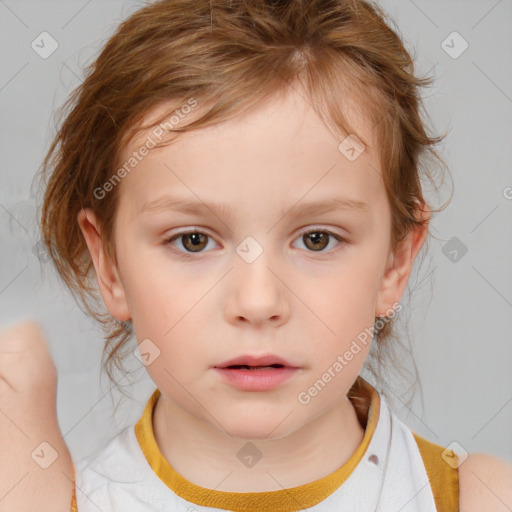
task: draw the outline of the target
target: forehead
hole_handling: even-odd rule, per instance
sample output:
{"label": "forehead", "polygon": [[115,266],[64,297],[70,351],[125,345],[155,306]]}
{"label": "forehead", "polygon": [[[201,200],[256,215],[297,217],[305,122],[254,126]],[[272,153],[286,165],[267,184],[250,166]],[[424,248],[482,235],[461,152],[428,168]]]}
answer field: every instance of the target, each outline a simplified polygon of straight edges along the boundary
{"label": "forehead", "polygon": [[[145,204],[158,198],[165,192],[186,198],[206,201],[224,199],[228,202],[267,208],[270,203],[299,201],[303,196],[311,199],[326,192],[338,191],[354,200],[375,202],[383,192],[380,166],[371,123],[361,114],[357,102],[345,100],[344,112],[348,122],[360,136],[371,143],[363,147],[355,134],[342,133],[317,113],[303,92],[291,88],[287,93],[257,104],[231,119],[216,125],[179,134],[168,146],[152,149],[137,163],[137,167],[123,179],[120,203],[124,202],[130,208],[131,216],[138,214]],[[145,145],[153,133],[154,129],[141,133],[122,150],[121,159],[126,162]],[[179,118],[184,125],[201,116],[203,106],[199,100],[196,110]],[[163,104],[159,109],[149,113],[147,119],[154,119],[166,110]]]}

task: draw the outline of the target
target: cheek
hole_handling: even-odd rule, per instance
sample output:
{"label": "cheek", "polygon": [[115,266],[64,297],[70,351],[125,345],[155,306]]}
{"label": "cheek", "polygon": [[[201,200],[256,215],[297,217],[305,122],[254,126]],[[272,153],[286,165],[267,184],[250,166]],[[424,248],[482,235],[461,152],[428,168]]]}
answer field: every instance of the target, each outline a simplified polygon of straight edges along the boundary
{"label": "cheek", "polygon": [[170,304],[179,305],[184,292],[188,290],[182,286],[178,269],[165,256],[165,249],[161,247],[141,247],[142,243],[127,237],[124,241],[123,253],[119,255],[119,263],[123,277],[123,285],[134,321],[140,324],[146,319],[152,322],[166,321],[163,316],[171,311]]}
{"label": "cheek", "polygon": [[[307,294],[305,289],[297,293],[300,297],[307,297],[304,301],[308,308],[304,309],[303,328],[311,342],[309,346],[310,356],[319,359],[327,366],[332,363],[333,358],[349,349],[354,341],[362,348],[357,359],[364,359],[364,355],[369,349],[372,337],[372,329],[374,324],[376,292],[380,269],[374,262],[360,260],[357,264],[343,270],[337,275],[333,275],[328,279],[317,283],[313,292],[309,286]],[[304,306],[300,305],[301,311]]]}
{"label": "cheek", "polygon": [[[186,328],[190,324],[190,320],[194,306],[198,301],[197,296],[190,287],[185,287],[171,276],[158,276],[154,279],[147,274],[132,284],[130,301],[134,309],[133,320],[135,329],[144,337],[155,338],[155,343],[164,344],[165,340]],[[142,339],[138,335],[136,339]]]}
{"label": "cheek", "polygon": [[349,319],[351,324],[367,323],[368,319],[373,320],[374,313],[373,308],[376,295],[380,282],[381,265],[374,260],[365,257],[363,253],[359,252],[354,255],[353,261],[346,261],[337,269],[333,267],[329,275],[313,281],[308,281],[298,295],[305,298],[304,302],[312,307],[321,318],[326,317],[334,324],[345,324]]}
{"label": "cheek", "polygon": [[171,272],[162,272],[155,266],[149,266],[146,272],[136,272],[132,277],[128,285],[135,337],[140,342],[149,338],[158,348],[162,357],[160,362],[176,369],[189,367],[191,354],[202,354],[201,346],[196,345],[204,338],[205,322],[207,315],[205,308],[211,307],[206,296],[211,284],[199,282],[183,277],[183,273]]}

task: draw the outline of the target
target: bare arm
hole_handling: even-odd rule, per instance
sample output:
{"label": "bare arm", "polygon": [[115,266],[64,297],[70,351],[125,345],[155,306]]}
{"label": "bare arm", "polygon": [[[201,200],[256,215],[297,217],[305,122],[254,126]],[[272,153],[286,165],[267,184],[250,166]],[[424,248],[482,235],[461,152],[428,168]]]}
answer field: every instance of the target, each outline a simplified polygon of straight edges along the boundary
{"label": "bare arm", "polygon": [[512,510],[512,466],[503,460],[492,455],[477,453],[469,455],[468,459],[459,467],[460,512],[478,512],[482,511],[505,512]]}
{"label": "bare arm", "polygon": [[44,512],[69,511],[71,507],[73,463],[59,427],[56,408],[57,386],[57,372],[41,329],[37,323],[28,321],[0,330],[0,512]]}

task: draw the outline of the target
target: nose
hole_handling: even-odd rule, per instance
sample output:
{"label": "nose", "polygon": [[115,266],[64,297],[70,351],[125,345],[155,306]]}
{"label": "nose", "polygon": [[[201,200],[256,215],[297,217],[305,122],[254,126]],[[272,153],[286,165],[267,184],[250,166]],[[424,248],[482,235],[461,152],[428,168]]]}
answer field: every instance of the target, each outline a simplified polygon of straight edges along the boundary
{"label": "nose", "polygon": [[229,274],[230,283],[225,310],[228,320],[232,323],[248,322],[257,325],[261,325],[270,321],[274,327],[286,322],[289,316],[288,290],[280,274],[274,258],[271,262],[270,251],[263,251],[254,261],[250,262],[241,257],[236,259],[233,271]]}

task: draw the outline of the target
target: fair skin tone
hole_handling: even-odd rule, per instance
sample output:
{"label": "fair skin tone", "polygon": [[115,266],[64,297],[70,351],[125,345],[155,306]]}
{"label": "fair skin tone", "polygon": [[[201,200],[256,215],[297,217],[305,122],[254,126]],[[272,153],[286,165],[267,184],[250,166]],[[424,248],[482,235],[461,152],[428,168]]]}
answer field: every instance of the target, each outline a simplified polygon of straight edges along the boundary
{"label": "fair skin tone", "polygon": [[[137,340],[151,339],[161,353],[146,369],[163,394],[155,409],[155,435],[161,451],[175,469],[194,484],[223,491],[242,492],[270,491],[302,485],[330,474],[350,458],[365,434],[346,395],[361,370],[370,343],[307,405],[299,404],[297,394],[309,388],[365,328],[372,328],[376,314],[392,309],[404,291],[414,259],[424,240],[425,231],[413,231],[394,259],[389,257],[390,212],[375,150],[370,148],[352,163],[338,149],[339,142],[305,100],[294,91],[284,99],[269,102],[244,117],[210,128],[199,130],[164,148],[152,151],[122,182],[115,237],[119,266],[110,264],[103,253],[97,253],[99,226],[90,210],[78,218],[91,252],[98,255],[95,262],[101,293],[110,312],[120,320],[132,319]],[[212,366],[246,353],[274,353],[302,368],[294,377],[271,392],[246,392],[224,383]],[[172,210],[143,211],[144,204],[166,195],[176,198],[229,205],[233,212],[232,218],[205,213],[182,214]],[[367,203],[366,212],[338,208],[331,213],[296,215],[303,202],[322,203],[334,197]],[[202,252],[184,259],[190,240],[176,239],[173,246],[163,244],[166,238],[196,226],[209,237],[200,245]],[[301,234],[307,229],[328,230],[348,241],[339,243],[332,235],[319,252],[307,246]],[[255,466],[245,467],[236,456],[246,439],[253,441],[264,455]],[[234,250],[249,235],[264,248],[259,258],[249,264]],[[130,143],[121,159],[128,159],[145,138]]]}
{"label": "fair skin tone", "polygon": [[54,512],[58,510],[69,510],[72,491],[72,459],[61,433],[57,418],[56,398],[57,390],[57,373],[45,337],[38,324],[32,321],[26,321],[0,329],[0,512],[31,512],[35,510],[43,512]]}
{"label": "fair skin tone", "polygon": [[[424,241],[426,230],[411,231],[394,255],[389,254],[390,215],[374,145],[352,162],[337,150],[339,142],[301,98],[293,93],[216,128],[196,131],[167,147],[152,151],[122,183],[115,237],[118,265],[109,259],[102,245],[101,228],[91,210],[81,212],[78,219],[93,260],[102,297],[111,314],[120,320],[132,320],[138,342],[149,338],[161,353],[146,369],[162,394],[155,411],[154,430],[159,449],[176,471],[195,484],[222,491],[247,492],[270,491],[300,485],[326,476],[347,461],[362,440],[363,432],[346,395],[362,367],[369,348],[365,347],[308,405],[299,404],[297,395],[311,386],[364,329],[373,326],[374,317],[388,311],[401,299],[415,259]],[[508,510],[501,502],[511,505],[510,467],[495,457],[472,455],[460,468],[461,511],[470,512],[492,504],[495,510]],[[302,369],[275,390],[263,392],[240,391],[221,381],[212,366],[241,354],[271,352],[297,364]],[[233,217],[177,213],[169,210],[140,214],[141,205],[166,194],[207,203],[214,201],[231,206]],[[300,217],[293,216],[304,202],[322,202],[333,196],[365,201],[369,206],[365,216],[346,210]],[[262,451],[262,459],[250,469],[242,465],[235,454],[250,439]],[[248,264],[235,250],[247,236],[252,236],[264,250],[256,260]],[[345,239],[344,243],[329,237],[327,249],[308,243],[303,231],[323,232],[325,228]],[[170,246],[163,241],[195,227],[206,236],[195,254],[189,237],[177,237]],[[352,118],[354,127],[372,141],[370,128]],[[140,139],[124,149],[126,158],[141,145]],[[487,483],[502,502],[497,501],[482,481]],[[190,259],[178,255],[190,252]]]}

